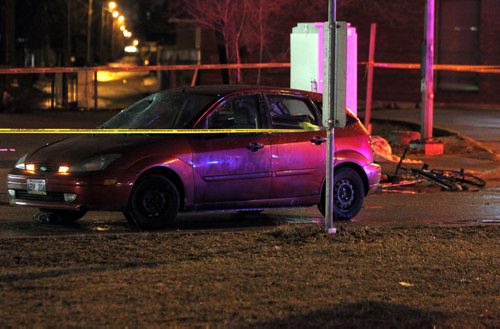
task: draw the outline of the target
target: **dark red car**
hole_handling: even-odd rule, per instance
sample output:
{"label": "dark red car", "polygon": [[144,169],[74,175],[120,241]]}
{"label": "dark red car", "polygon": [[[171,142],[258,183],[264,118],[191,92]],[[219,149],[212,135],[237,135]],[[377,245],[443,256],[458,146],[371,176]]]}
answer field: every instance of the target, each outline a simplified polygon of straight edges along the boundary
{"label": "dark red car", "polygon": [[[50,144],[23,156],[8,175],[8,193],[12,205],[37,207],[64,222],[80,219],[88,210],[105,210],[122,211],[130,223],[145,228],[163,227],[173,222],[178,212],[205,210],[237,210],[256,211],[273,207],[318,206],[323,211],[325,183],[325,131],[321,126],[321,94],[277,88],[238,86],[205,86],[164,91],[147,97],[121,112],[103,124],[100,128],[179,129],[284,129],[301,129],[295,133],[270,132],[264,133],[251,132],[239,133],[147,135],[125,134],[101,135],[82,135]],[[337,219],[350,219],[360,211],[365,196],[377,187],[380,177],[380,166],[374,164],[368,132],[355,116],[348,112],[346,128],[335,130],[335,174],[334,209]]]}

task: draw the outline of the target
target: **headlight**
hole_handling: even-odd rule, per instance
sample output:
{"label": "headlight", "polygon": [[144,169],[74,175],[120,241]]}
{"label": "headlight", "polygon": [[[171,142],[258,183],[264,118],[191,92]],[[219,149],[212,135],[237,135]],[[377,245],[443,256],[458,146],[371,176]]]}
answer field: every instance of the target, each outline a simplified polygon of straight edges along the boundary
{"label": "headlight", "polygon": [[16,162],[15,167],[17,169],[24,170],[26,169],[25,164],[26,159],[28,155],[28,153],[26,153]]}
{"label": "headlight", "polygon": [[110,164],[121,156],[121,154],[108,154],[106,155],[102,155],[90,158],[85,160],[79,164],[69,168],[69,172],[83,172],[98,171],[103,170]]}

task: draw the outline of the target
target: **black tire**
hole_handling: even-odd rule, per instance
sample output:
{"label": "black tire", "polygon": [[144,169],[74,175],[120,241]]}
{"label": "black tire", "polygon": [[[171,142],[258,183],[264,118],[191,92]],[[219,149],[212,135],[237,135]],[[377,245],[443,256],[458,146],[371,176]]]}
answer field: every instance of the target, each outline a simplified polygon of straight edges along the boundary
{"label": "black tire", "polygon": [[42,223],[51,224],[70,224],[82,218],[87,212],[87,210],[68,210],[46,209],[40,209],[40,212],[34,216],[34,219]]}
{"label": "black tire", "polygon": [[127,207],[123,213],[130,224],[141,229],[152,229],[166,227],[174,223],[180,204],[180,198],[178,190],[175,185],[166,177],[159,175],[148,175],[138,180],[133,189]]}
{"label": "black tire", "polygon": [[[334,187],[334,220],[349,220],[356,216],[362,208],[365,194],[364,191],[364,185],[360,176],[354,169],[348,167],[344,167],[335,170],[334,175],[335,182]],[[324,217],[325,214],[325,192],[323,191],[321,202],[318,206],[318,208]]]}

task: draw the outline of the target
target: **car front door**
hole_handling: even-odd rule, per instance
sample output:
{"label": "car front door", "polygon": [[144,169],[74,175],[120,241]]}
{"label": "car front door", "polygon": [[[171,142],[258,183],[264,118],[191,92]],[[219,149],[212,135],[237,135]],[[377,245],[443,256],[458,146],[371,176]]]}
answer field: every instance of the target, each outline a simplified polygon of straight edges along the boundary
{"label": "car front door", "polygon": [[320,130],[320,119],[313,109],[309,101],[303,97],[284,95],[266,95],[269,112],[269,117],[273,129],[299,129],[303,132],[291,133],[272,133],[271,138],[271,146],[272,170],[273,176],[271,188],[271,197],[276,199],[315,196],[320,196],[325,173],[325,154],[326,140],[325,132]]}
{"label": "car front door", "polygon": [[[208,134],[196,137],[191,140],[191,146],[193,153],[193,160],[195,191],[195,205],[200,208],[213,206],[215,204],[225,208],[229,208],[236,203],[248,202],[252,203],[269,198],[271,181],[270,142],[269,134],[247,133],[231,133],[227,134]],[[257,95],[245,95],[231,98],[224,102],[207,116],[202,126],[211,129],[255,129],[261,127],[261,98]]]}

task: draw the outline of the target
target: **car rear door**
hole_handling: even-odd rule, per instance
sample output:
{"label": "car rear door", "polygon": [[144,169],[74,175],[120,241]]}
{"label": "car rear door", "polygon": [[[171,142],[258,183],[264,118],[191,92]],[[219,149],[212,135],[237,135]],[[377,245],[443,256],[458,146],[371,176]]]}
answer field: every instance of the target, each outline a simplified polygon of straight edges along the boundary
{"label": "car rear door", "polygon": [[[208,206],[215,203],[221,206],[230,207],[234,202],[255,201],[269,198],[271,181],[270,142],[269,134],[247,133],[233,133],[229,134],[209,134],[192,137],[191,146],[193,153],[193,160],[195,191],[195,204],[199,207]],[[236,96],[226,100],[206,117],[203,127],[211,129],[252,129],[261,128],[261,98],[256,94]]]}
{"label": "car rear door", "polygon": [[271,197],[278,199],[320,195],[325,173],[325,154],[326,140],[325,132],[320,130],[320,119],[309,100],[299,96],[267,94],[266,96],[269,120],[273,129],[298,129],[303,131],[296,133],[272,133],[271,138],[271,155],[272,161],[271,166],[273,176],[271,186]]}

